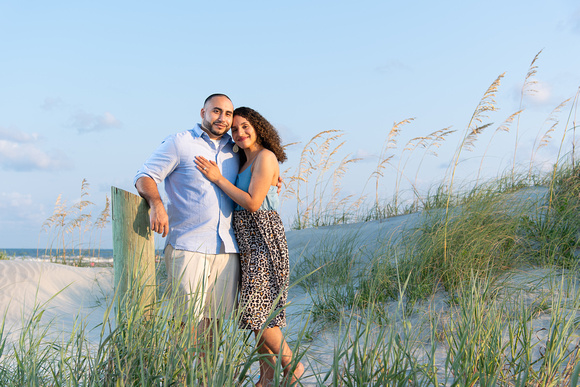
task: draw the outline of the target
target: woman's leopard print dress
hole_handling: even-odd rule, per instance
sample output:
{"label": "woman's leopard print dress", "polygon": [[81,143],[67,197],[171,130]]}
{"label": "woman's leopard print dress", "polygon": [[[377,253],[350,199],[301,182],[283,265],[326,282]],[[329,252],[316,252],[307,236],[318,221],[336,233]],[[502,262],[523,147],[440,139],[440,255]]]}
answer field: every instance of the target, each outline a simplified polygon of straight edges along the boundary
{"label": "woman's leopard print dress", "polygon": [[286,326],[285,306],[287,299],[287,293],[289,278],[289,268],[288,249],[283,224],[277,211],[269,210],[259,210],[253,213],[246,210],[234,211],[233,224],[240,252],[241,279],[240,292],[240,301],[241,313],[240,328],[258,330],[264,327],[272,328],[276,326],[282,327]]}

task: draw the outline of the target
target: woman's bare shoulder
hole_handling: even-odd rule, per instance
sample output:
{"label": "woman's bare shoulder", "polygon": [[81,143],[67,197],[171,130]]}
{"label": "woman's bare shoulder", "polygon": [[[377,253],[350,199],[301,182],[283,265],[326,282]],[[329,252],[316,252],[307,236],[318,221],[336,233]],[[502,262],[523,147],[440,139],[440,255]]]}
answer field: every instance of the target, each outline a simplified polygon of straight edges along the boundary
{"label": "woman's bare shoulder", "polygon": [[[254,164],[254,169],[251,171],[261,171],[261,173],[264,173],[269,176],[271,173],[273,180],[277,182],[279,171],[279,166],[278,161],[274,153],[267,149],[262,149],[256,158],[256,162]],[[274,181],[272,184],[275,185]]]}
{"label": "woman's bare shoulder", "polygon": [[261,160],[259,161],[264,162],[270,163],[272,162],[277,164],[277,159],[275,155],[272,151],[269,150],[264,148],[260,152],[257,157],[257,160]]}

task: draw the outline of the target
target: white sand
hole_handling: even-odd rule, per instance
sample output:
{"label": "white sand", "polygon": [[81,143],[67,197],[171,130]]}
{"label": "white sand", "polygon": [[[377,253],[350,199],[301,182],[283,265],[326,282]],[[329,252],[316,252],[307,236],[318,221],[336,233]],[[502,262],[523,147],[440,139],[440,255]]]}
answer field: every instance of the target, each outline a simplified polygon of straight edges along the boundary
{"label": "white sand", "polygon": [[73,332],[75,321],[79,319],[85,321],[89,330],[88,338],[97,340],[105,312],[113,293],[113,268],[81,268],[46,262],[15,260],[0,261],[0,306],[5,322],[5,333],[9,342],[16,340],[24,325],[35,312],[44,310],[41,319],[42,323],[51,325],[51,333],[57,335],[61,333]]}

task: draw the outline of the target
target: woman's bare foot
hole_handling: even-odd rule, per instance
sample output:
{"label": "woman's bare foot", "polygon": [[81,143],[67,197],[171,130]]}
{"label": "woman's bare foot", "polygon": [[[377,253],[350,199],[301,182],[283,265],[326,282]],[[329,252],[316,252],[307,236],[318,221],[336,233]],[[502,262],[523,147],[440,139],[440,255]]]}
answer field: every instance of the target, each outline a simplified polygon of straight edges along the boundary
{"label": "woman's bare foot", "polygon": [[273,380],[268,379],[264,377],[260,377],[258,381],[255,385],[255,387],[272,387],[273,385]]}
{"label": "woman's bare foot", "polygon": [[[293,373],[289,383],[288,386],[292,386],[296,385],[296,384],[303,375],[305,371],[304,365],[300,362],[296,365],[296,366]],[[286,372],[285,370],[284,375],[285,380],[287,380],[288,376],[287,370]]]}

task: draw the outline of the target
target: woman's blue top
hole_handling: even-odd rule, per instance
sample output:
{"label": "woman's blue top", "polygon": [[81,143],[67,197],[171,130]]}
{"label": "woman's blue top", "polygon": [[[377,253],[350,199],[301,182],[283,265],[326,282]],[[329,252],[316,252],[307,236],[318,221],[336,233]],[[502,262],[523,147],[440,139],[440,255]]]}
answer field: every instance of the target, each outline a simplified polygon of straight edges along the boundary
{"label": "woman's blue top", "polygon": [[[258,210],[272,210],[277,211],[279,207],[279,196],[277,192],[277,186],[270,186],[269,190],[263,202]],[[243,191],[248,192],[252,174],[251,169],[252,165],[250,165],[242,172],[237,175],[235,182],[235,186]],[[235,210],[238,211],[244,210],[244,208],[236,203],[235,206]]]}

